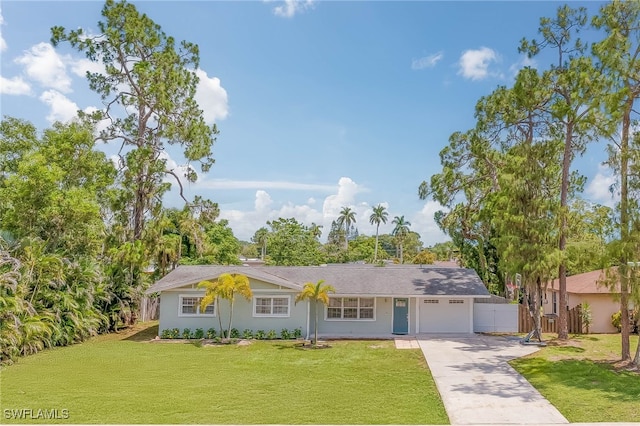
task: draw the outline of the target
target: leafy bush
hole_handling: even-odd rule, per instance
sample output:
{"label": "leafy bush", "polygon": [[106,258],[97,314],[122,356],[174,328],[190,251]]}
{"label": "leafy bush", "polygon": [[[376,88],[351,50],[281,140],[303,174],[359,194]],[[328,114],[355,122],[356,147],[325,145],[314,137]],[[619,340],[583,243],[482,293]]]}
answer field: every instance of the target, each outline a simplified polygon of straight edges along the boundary
{"label": "leafy bush", "polygon": [[207,339],[213,339],[217,337],[216,329],[212,327],[207,330],[206,335]]}
{"label": "leafy bush", "polygon": [[176,339],[180,337],[180,330],[177,328],[173,328],[170,333],[170,338],[172,339]]}
{"label": "leafy bush", "polygon": [[292,335],[290,331],[288,329],[284,328],[283,330],[282,328],[280,335],[281,339],[286,340],[287,340],[291,339]]}
{"label": "leafy bush", "polygon": [[620,332],[622,328],[621,325],[621,311],[619,311],[611,315],[611,324]]}
{"label": "leafy bush", "polygon": [[242,334],[242,338],[245,339],[251,339],[253,338],[253,334],[252,330],[248,329],[245,329]]}
{"label": "leafy bush", "polygon": [[185,339],[190,339],[192,337],[191,330],[189,328],[185,328],[182,332],[182,338]]}
{"label": "leafy bush", "polygon": [[293,337],[296,339],[298,339],[302,338],[302,330],[299,326],[298,328],[294,329],[293,333]]}
{"label": "leafy bush", "polygon": [[269,331],[266,336],[267,339],[269,340],[273,340],[277,338],[277,334],[275,330],[269,330]]}
{"label": "leafy bush", "polygon": [[204,336],[204,331],[202,328],[198,328],[195,330],[194,337],[197,339],[202,339]]}
{"label": "leafy bush", "polygon": [[254,336],[256,340],[257,339],[260,340],[264,340],[266,337],[265,331],[263,330],[257,330]]}
{"label": "leafy bush", "polygon": [[170,339],[171,337],[171,330],[167,329],[163,329],[165,330],[162,330],[160,338],[161,337],[163,339]]}
{"label": "leafy bush", "polygon": [[238,329],[234,328],[232,328],[230,333],[230,337],[233,339],[236,339],[240,337],[240,333]]}

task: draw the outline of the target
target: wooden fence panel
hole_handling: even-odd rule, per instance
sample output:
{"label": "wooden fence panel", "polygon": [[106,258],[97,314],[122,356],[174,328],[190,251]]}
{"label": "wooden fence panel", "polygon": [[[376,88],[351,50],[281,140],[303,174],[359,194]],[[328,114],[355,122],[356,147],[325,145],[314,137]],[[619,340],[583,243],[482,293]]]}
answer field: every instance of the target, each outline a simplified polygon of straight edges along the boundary
{"label": "wooden fence panel", "polygon": [[[534,322],[527,306],[520,304],[518,311],[518,329],[520,333],[527,333],[534,329]],[[582,334],[583,332],[580,310],[580,306],[576,306],[575,308],[568,310],[568,332],[574,334]],[[541,329],[543,333],[557,333],[557,327],[558,317],[555,315],[545,315],[541,317]]]}

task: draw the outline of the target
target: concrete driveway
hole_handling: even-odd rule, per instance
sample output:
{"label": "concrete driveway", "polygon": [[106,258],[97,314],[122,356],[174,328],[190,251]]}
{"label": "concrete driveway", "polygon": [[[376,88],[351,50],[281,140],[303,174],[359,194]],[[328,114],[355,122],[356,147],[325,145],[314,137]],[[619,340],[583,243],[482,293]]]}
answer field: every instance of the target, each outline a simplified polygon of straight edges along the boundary
{"label": "concrete driveway", "polygon": [[538,351],[536,346],[523,346],[514,338],[480,335],[420,335],[418,340],[437,386],[452,424],[564,424],[568,422],[533,386],[510,366],[507,361]]}

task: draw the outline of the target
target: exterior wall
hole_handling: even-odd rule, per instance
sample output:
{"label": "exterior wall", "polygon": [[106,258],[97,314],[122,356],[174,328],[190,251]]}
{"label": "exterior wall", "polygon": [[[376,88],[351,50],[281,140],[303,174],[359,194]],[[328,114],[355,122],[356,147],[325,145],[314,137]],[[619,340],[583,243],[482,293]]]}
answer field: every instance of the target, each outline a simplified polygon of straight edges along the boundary
{"label": "exterior wall", "polygon": [[617,333],[618,331],[611,323],[611,316],[620,310],[619,302],[616,302],[611,295],[603,294],[569,294],[569,307],[572,308],[585,302],[590,304],[592,315],[592,323],[589,329],[589,333]]}
{"label": "exterior wall", "polygon": [[[266,332],[273,329],[279,334],[283,327],[292,330],[299,327],[305,332],[307,324],[307,303],[294,304],[294,299],[298,291],[277,289],[274,285],[271,290],[264,288],[255,288],[252,280],[253,299],[249,301],[241,297],[237,297],[234,303],[234,309],[232,327],[238,329],[241,333],[245,328],[253,331],[262,330]],[[161,305],[159,323],[159,330],[177,328],[181,330],[188,328],[193,331],[197,328],[207,329],[213,327],[219,332],[219,323],[218,314],[222,314],[222,325],[224,329],[228,326],[229,312],[229,305],[227,301],[221,299],[220,310],[215,316],[180,316],[179,297],[186,295],[198,297],[204,296],[204,291],[197,291],[187,288],[172,291],[166,291],[161,294]],[[289,296],[289,317],[254,317],[254,299],[261,296]]]}
{"label": "exterior wall", "polygon": [[501,304],[475,303],[473,315],[474,321],[474,332],[518,332],[518,304]]}
{"label": "exterior wall", "polygon": [[[419,333],[473,333],[473,328],[472,324],[473,318],[473,299],[460,297],[450,298],[431,298],[427,297],[418,299]],[[428,301],[436,301],[439,303],[428,303]],[[451,301],[462,301],[462,303],[454,303]]]}
{"label": "exterior wall", "polygon": [[[391,297],[377,297],[375,300],[375,320],[331,320],[327,319],[327,308],[321,305],[318,317],[318,334],[324,337],[375,337],[390,336],[392,332],[392,312],[393,306]],[[314,328],[314,308],[312,304],[310,311],[310,319],[309,334],[313,336]],[[409,322],[411,334],[411,319]],[[411,307],[409,316],[411,317]]]}
{"label": "exterior wall", "polygon": [[[611,315],[620,310],[619,306],[619,302],[616,302],[613,295],[600,293],[596,294],[587,294],[569,293],[568,298],[568,308],[572,309],[584,302],[590,303],[593,322],[590,327],[590,333],[615,333],[619,331],[611,325]],[[557,289],[554,291],[548,289],[546,293],[546,302],[543,300],[544,314],[553,314],[553,293],[555,293],[556,300],[560,300]]]}

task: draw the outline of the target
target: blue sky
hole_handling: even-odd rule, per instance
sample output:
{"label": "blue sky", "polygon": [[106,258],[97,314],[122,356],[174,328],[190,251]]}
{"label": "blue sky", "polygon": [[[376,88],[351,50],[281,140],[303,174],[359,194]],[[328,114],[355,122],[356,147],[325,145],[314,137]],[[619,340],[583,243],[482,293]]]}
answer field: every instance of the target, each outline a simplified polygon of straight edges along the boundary
{"label": "blue sky", "polygon": [[[441,169],[438,155],[452,133],[474,127],[473,109],[478,99],[501,85],[510,85],[517,70],[526,64],[546,69],[552,58],[543,56],[530,61],[516,51],[521,38],[536,38],[540,16],[553,16],[560,2],[302,1],[188,1],[184,2],[134,1],[138,9],[151,17],[168,35],[200,45],[199,100],[207,119],[221,130],[213,151],[217,162],[210,172],[186,188],[188,196],[202,195],[219,203],[222,217],[228,219],[236,236],[247,241],[258,228],[279,217],[293,217],[306,224],[324,224],[325,236],[343,205],[355,209],[358,231],[372,236],[376,229],[367,222],[373,205],[386,205],[391,217],[404,215],[427,246],[447,239],[433,222],[433,213],[441,208],[432,201],[420,201],[416,193],[420,183]],[[5,115],[27,119],[43,130],[54,120],[70,120],[78,109],[87,110],[101,106],[98,96],[89,91],[83,72],[93,66],[65,45],[54,49],[49,45],[50,28],[56,25],[96,32],[103,3],[95,1],[40,2],[2,1],[1,8],[0,112]],[[612,205],[607,190],[613,179],[600,164],[604,157],[604,144],[594,146],[574,164],[589,178],[584,196],[592,201]],[[600,2],[569,2],[573,7],[586,6],[593,15]],[[179,152],[169,151],[169,164],[183,165]],[[166,199],[170,205],[180,204],[174,193]],[[112,155],[115,147],[102,145],[101,149]],[[393,226],[388,222],[380,232],[390,232]]]}

